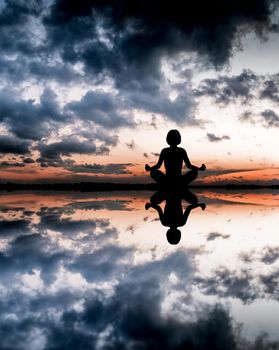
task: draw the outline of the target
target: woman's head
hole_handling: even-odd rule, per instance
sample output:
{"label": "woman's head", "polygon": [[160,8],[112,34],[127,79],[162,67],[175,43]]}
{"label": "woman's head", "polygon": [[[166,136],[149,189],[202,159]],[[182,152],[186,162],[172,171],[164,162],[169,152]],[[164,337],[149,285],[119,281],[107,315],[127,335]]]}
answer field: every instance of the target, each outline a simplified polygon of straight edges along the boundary
{"label": "woman's head", "polygon": [[175,245],[179,243],[181,238],[181,231],[176,228],[170,228],[167,232],[166,234],[168,242],[173,245]]}
{"label": "woman's head", "polygon": [[167,135],[166,139],[167,143],[171,146],[176,146],[181,143],[181,136],[178,130],[174,129],[172,130],[170,130]]}

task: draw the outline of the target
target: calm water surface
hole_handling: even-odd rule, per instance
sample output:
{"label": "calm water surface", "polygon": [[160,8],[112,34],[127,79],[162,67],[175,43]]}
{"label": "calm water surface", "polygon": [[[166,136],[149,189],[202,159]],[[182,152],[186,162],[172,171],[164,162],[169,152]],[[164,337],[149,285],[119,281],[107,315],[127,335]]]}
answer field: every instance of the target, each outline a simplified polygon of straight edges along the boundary
{"label": "calm water surface", "polygon": [[[168,243],[166,237],[167,227],[162,226],[156,209],[145,210],[145,203],[149,202],[152,192],[100,193],[80,194],[22,193],[0,194],[0,349],[195,349],[278,349],[279,330],[279,198],[277,192],[248,193],[199,191],[195,195],[208,206],[204,211],[200,208],[193,209],[185,226],[181,227],[182,237],[179,245],[173,246]],[[184,209],[189,204],[182,202]],[[160,205],[164,211],[164,202]]]}

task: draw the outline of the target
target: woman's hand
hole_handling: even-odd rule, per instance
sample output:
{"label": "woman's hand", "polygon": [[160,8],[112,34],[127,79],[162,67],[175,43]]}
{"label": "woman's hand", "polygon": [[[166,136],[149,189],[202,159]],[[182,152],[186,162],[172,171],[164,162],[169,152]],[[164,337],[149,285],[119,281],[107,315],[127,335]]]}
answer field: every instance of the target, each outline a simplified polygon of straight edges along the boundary
{"label": "woman's hand", "polygon": [[148,173],[149,172],[151,171],[151,167],[147,164],[145,165],[145,169]]}
{"label": "woman's hand", "polygon": [[206,168],[205,164],[201,164],[203,165],[198,169],[201,171],[205,171],[206,169]]}
{"label": "woman's hand", "polygon": [[205,210],[206,206],[206,204],[205,203],[202,203],[198,205],[200,206],[202,210]]}
{"label": "woman's hand", "polygon": [[151,208],[151,203],[146,203],[145,206],[145,210],[149,210],[147,209]]}

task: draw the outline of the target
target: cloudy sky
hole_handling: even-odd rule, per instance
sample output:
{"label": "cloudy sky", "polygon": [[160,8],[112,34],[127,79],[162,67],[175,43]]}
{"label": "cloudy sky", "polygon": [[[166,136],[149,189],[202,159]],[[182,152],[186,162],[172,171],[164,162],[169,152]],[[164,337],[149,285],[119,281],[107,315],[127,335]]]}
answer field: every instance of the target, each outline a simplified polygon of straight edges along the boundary
{"label": "cloudy sky", "polygon": [[165,137],[168,130],[174,128],[179,129],[182,135],[182,144],[194,164],[206,163],[208,170],[202,181],[254,181],[274,182],[278,177],[277,159],[279,116],[279,71],[278,67],[279,51],[279,0],[198,0],[182,5],[181,1],[162,2],[157,0],[149,1],[75,0],[0,0],[0,164],[1,170],[0,181],[73,181],[90,180],[149,181],[143,169],[145,163],[155,163],[161,149],[166,146]]}

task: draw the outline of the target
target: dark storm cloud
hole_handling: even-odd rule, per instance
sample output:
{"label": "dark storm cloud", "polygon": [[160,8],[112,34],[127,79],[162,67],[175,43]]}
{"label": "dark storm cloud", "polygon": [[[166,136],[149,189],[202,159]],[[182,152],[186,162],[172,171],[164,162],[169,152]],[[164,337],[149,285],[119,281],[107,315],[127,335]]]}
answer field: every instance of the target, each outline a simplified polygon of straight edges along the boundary
{"label": "dark storm cloud", "polygon": [[[213,272],[211,276],[206,278],[200,277],[194,278],[194,282],[205,294],[218,296],[219,298],[230,297],[239,299],[246,304],[250,304],[256,300],[265,299],[278,300],[278,281],[279,273],[275,265],[279,257],[279,247],[266,246],[260,251],[254,250],[243,253],[239,256],[242,262],[242,268],[238,271],[224,267],[219,268]],[[257,264],[262,264],[263,268],[255,271],[254,266]],[[267,271],[263,264],[269,265],[270,269]]]}
{"label": "dark storm cloud", "polygon": [[25,165],[25,163],[16,162],[12,162],[2,161],[4,162],[0,162],[0,168],[18,167],[24,167]]}
{"label": "dark storm cloud", "polygon": [[[61,218],[63,212],[61,209],[56,212],[51,211],[47,212],[41,212],[40,215],[41,221],[38,226],[39,230],[44,230],[50,229],[57,232],[71,236],[75,236],[77,233],[82,232],[89,234],[94,234],[97,227],[103,229],[108,229],[108,222],[100,220],[79,220],[75,221],[68,218]],[[69,213],[69,208],[65,208],[66,212]]]}
{"label": "dark storm cloud", "polygon": [[[278,279],[279,275],[278,268],[272,264],[276,264],[276,262],[279,257],[279,250],[278,246],[266,246],[258,253],[257,251],[253,250],[242,255],[241,258],[247,266],[246,269],[248,279],[253,282],[254,279],[254,286],[258,286],[255,290],[257,291],[257,298],[265,298],[272,299],[278,301],[278,294],[277,292],[279,284]],[[253,266],[260,263],[269,265],[269,269],[263,268],[257,275],[253,274]]]}
{"label": "dark storm cloud", "polygon": [[66,105],[67,109],[84,120],[89,120],[108,128],[116,128],[122,126],[130,126],[134,125],[134,121],[132,116],[127,116],[123,115],[124,108],[121,96],[113,96],[112,94],[101,92],[97,92],[89,91],[82,98],[80,101],[73,101]]}
{"label": "dark storm cloud", "polygon": [[[83,276],[88,282],[108,280],[115,278],[120,271],[124,271],[127,259],[132,259],[132,252],[131,248],[126,248],[120,247],[113,245],[107,245],[91,253],[84,254],[76,258],[75,260],[69,267],[70,270],[76,272],[81,272]],[[125,260],[121,261],[124,256]]]}
{"label": "dark storm cloud", "polygon": [[0,17],[0,45],[2,53],[20,53],[24,55],[29,55],[35,52],[36,47],[32,45],[30,41],[30,37],[28,35],[28,26],[30,17],[38,17],[42,10],[42,2],[39,0],[22,1],[20,0],[7,0],[1,8]]}
{"label": "dark storm cloud", "polygon": [[[104,219],[84,220],[72,220],[71,217],[77,210],[88,210],[95,211],[102,210],[115,211],[113,210],[122,211],[129,211],[134,210],[126,206],[131,202],[128,200],[123,200],[119,199],[109,200],[104,199],[104,200],[75,201],[61,207],[46,208],[46,207],[41,208],[37,214],[40,218],[40,223],[37,227],[41,230],[49,229],[69,235],[78,233],[80,231],[84,232],[89,231],[90,235],[97,229],[95,228],[102,229],[106,233],[114,231],[116,234],[116,230],[109,227],[109,221]],[[66,218],[62,216],[65,214],[70,216]]]}
{"label": "dark storm cloud", "polygon": [[[161,295],[156,290],[156,285],[151,283],[141,286],[146,288],[139,288],[134,289],[134,285],[120,285],[115,294],[109,301],[105,302],[101,295],[86,300],[84,312],[80,313],[73,311],[64,313],[61,324],[57,328],[51,329],[48,340],[50,348],[59,348],[62,344],[56,334],[60,334],[63,338],[68,340],[67,349],[90,347],[97,342],[97,335],[109,324],[111,325],[107,335],[104,334],[103,341],[99,349],[141,349],[145,350],[154,349],[178,349],[182,348],[197,349],[235,349],[236,343],[234,336],[232,321],[227,311],[219,305],[204,311],[204,315],[199,315],[197,320],[193,320],[186,322],[170,317],[162,318],[160,310]],[[87,328],[95,331],[84,335],[78,330],[74,331],[75,323],[81,324]],[[66,324],[70,328],[67,332]],[[83,344],[79,346],[81,339]]]}
{"label": "dark storm cloud", "polygon": [[12,348],[17,349],[16,343],[26,340],[26,335],[31,333],[34,328],[42,330],[46,336],[42,341],[47,349],[60,349],[66,347],[70,350],[75,349],[79,350],[92,348],[105,349],[141,349],[145,350],[156,349],[168,350],[189,349],[195,350],[214,349],[239,350],[247,349],[252,350],[257,349],[261,343],[261,350],[276,348],[277,344],[275,341],[271,342],[267,336],[258,337],[255,342],[249,342],[240,335],[235,328],[232,318],[227,309],[217,305],[200,310],[196,318],[186,321],[170,316],[162,317],[160,305],[162,298],[155,285],[150,282],[139,288],[129,284],[121,284],[117,289],[112,297],[108,301],[103,292],[94,292],[84,300],[84,306],[82,312],[71,308],[71,303],[77,296],[73,293],[64,291],[46,300],[39,296],[34,300],[30,306],[31,311],[35,314],[42,308],[51,306],[57,309],[59,304],[64,306],[59,322],[51,322],[51,318],[41,317],[37,319],[27,315],[21,318],[21,322],[8,317],[0,329],[2,344],[9,344]]}
{"label": "dark storm cloud", "polygon": [[12,136],[4,135],[0,135],[0,153],[9,154],[15,154],[24,155],[30,152],[29,151],[30,142],[24,140],[20,140],[19,138]]}
{"label": "dark storm cloud", "polygon": [[2,280],[9,279],[17,273],[27,273],[35,269],[39,269],[42,274],[42,278],[48,281],[52,280],[60,262],[67,259],[67,255],[64,251],[56,252],[49,252],[48,249],[51,248],[51,244],[48,239],[40,234],[30,234],[30,227],[27,230],[23,229],[11,243],[8,250],[0,253],[0,268]]}
{"label": "dark storm cloud", "polygon": [[[85,63],[97,72],[107,69],[115,73],[129,73],[139,79],[139,71],[144,72],[146,76],[153,68],[155,73],[159,59],[164,55],[170,55],[184,50],[195,51],[202,55],[207,56],[210,61],[217,65],[223,65],[231,55],[236,40],[246,32],[253,31],[259,33],[274,29],[271,23],[272,6],[278,1],[256,0],[235,1],[228,3],[221,0],[192,2],[186,4],[177,0],[173,2],[149,1],[132,2],[125,0],[116,3],[110,0],[101,2],[92,0],[84,3],[77,3],[73,1],[59,0],[52,6],[50,15],[45,17],[44,22],[48,29],[49,37],[55,47],[59,45],[69,52],[68,56],[73,60],[80,56],[84,58]],[[98,22],[103,22],[105,40],[101,41],[97,34]],[[88,38],[92,38],[90,45],[85,46],[85,50],[79,49],[77,44],[86,40]]]}
{"label": "dark storm cloud", "polygon": [[261,259],[262,261],[263,262],[267,264],[273,264],[279,257],[279,247],[267,247],[264,252],[264,254]]}
{"label": "dark storm cloud", "polygon": [[131,140],[131,141],[126,143],[126,145],[129,149],[134,150],[138,147],[136,145],[134,141],[135,140]]}
{"label": "dark storm cloud", "polygon": [[81,141],[74,137],[69,137],[69,138],[53,143],[49,144],[45,144],[41,143],[38,147],[41,155],[37,160],[42,166],[48,166],[61,167],[59,166],[69,167],[74,166],[74,162],[70,159],[66,160],[62,160],[61,156],[65,156],[69,157],[73,154],[106,154],[109,152],[109,148],[107,146],[103,145],[97,148],[95,144],[91,140]]}
{"label": "dark storm cloud", "polygon": [[81,165],[74,164],[68,167],[66,167],[68,171],[69,170],[74,172],[87,173],[93,173],[98,174],[96,173],[103,174],[131,174],[131,172],[128,168],[134,164],[130,163],[123,163],[116,164],[118,163],[111,164],[101,165],[103,164],[99,164],[93,163],[95,164],[79,164]]}
{"label": "dark storm cloud", "polygon": [[279,127],[279,117],[277,113],[272,110],[266,110],[262,112],[261,115],[263,119],[264,125],[267,127]]}
{"label": "dark storm cloud", "polygon": [[22,234],[28,230],[28,224],[29,224],[28,220],[20,219],[16,220],[9,221],[5,220],[0,221],[0,238],[6,237],[7,238],[12,237],[12,235],[18,234]]}
{"label": "dark storm cloud", "polygon": [[214,271],[214,276],[207,278],[196,278],[195,280],[203,292],[204,293],[210,295],[217,295],[220,297],[233,297],[239,299],[245,303],[250,303],[261,296],[258,287],[256,290],[253,286],[253,279],[250,272],[245,270],[238,273],[224,267]]}
{"label": "dark storm cloud", "polygon": [[48,64],[42,65],[40,61],[40,63],[36,62],[31,62],[28,67],[29,71],[28,70],[28,75],[30,76],[35,75],[33,76],[40,78],[38,79],[50,80],[54,80],[63,84],[68,83],[72,81],[74,81],[81,77],[81,75],[74,71],[74,70],[71,66],[66,63],[58,63]]}
{"label": "dark storm cloud", "polygon": [[54,159],[61,155],[68,156],[72,153],[83,154],[91,154],[96,153],[96,146],[93,144],[88,143],[77,140],[79,139],[73,138],[70,138],[57,142],[49,144],[41,144],[39,147],[40,152],[42,157],[51,159],[54,158]]}
{"label": "dark storm cloud", "polygon": [[159,114],[164,116],[167,118],[172,120],[181,125],[187,122],[188,124],[199,123],[193,116],[196,106],[191,92],[190,91],[190,84],[180,84],[174,87],[175,88],[176,97],[172,100],[169,95],[170,90],[163,90],[159,88],[149,90],[149,88],[143,85],[139,87],[132,88],[123,93],[129,107],[145,111],[154,114]]}
{"label": "dark storm cloud", "polygon": [[25,24],[27,15],[38,15],[41,9],[40,5],[42,2],[38,0],[31,0],[27,2],[21,1],[9,0],[5,0],[4,5],[0,7],[1,11],[0,16],[0,26],[11,26],[17,24]]}
{"label": "dark storm cloud", "polygon": [[[215,65],[223,65],[230,57],[237,42],[246,32],[253,31],[259,34],[275,30],[275,26],[271,22],[271,15],[277,0],[251,0],[228,2],[221,0],[216,0],[209,3],[203,0],[185,5],[180,1],[162,3],[157,0],[150,2],[144,1],[131,3],[125,0],[116,3],[112,1],[88,1],[80,3],[73,1],[57,0],[48,11],[34,1],[27,5],[19,1],[8,1],[2,12],[2,31],[6,34],[9,27],[15,35],[13,40],[3,35],[2,48],[14,52],[21,52],[21,57],[28,57],[31,63],[25,63],[25,70],[30,74],[46,79],[52,77],[62,82],[75,78],[77,74],[70,66],[76,63],[83,63],[85,68],[85,79],[88,74],[110,76],[114,79],[118,88],[127,92],[135,90],[154,94],[159,88],[161,76],[160,61],[162,57],[171,56],[183,51],[195,51]],[[30,18],[38,18],[39,14],[43,18],[39,32],[46,31],[46,39],[35,45],[27,35]],[[57,64],[57,60],[48,58],[58,53],[64,65]],[[236,89],[233,85],[230,90],[233,96]],[[156,112],[156,107],[151,108]],[[142,103],[144,99],[137,102]]]}
{"label": "dark storm cloud", "polygon": [[194,91],[194,95],[198,97],[205,96],[213,98],[216,103],[222,105],[227,105],[231,102],[235,103],[236,99],[240,99],[242,102],[246,102],[253,97],[253,91],[256,87],[258,83],[259,77],[249,70],[245,70],[239,75],[230,77],[228,76],[221,76],[215,79],[207,79],[203,80],[199,88]]}
{"label": "dark storm cloud", "polygon": [[229,235],[224,234],[217,232],[210,232],[207,237],[207,241],[212,241],[218,238],[226,239],[230,237]]}
{"label": "dark storm cloud", "polygon": [[[278,289],[278,283],[279,273],[277,269],[275,270],[274,270],[270,273],[265,275],[261,275],[260,278],[260,280],[263,284],[264,288],[264,292],[268,295],[274,295],[274,293],[276,297],[276,292]],[[277,298],[276,298],[277,300],[279,299]]]}
{"label": "dark storm cloud", "polygon": [[55,62],[54,59],[49,59],[41,54],[36,60],[32,61],[32,55],[29,59],[21,56],[19,56],[16,58],[0,58],[0,73],[4,81],[8,81],[17,84],[21,83],[32,78],[38,80],[38,82],[43,82],[55,81],[60,84],[64,84],[74,82],[78,82],[82,79],[84,79],[83,75],[75,70],[72,66],[62,61],[60,62]]}
{"label": "dark storm cloud", "polygon": [[[20,272],[22,274],[29,273],[35,269],[40,270],[43,281],[50,283],[52,281],[57,270],[62,265],[66,267],[71,262],[71,267],[75,259],[75,251],[67,249],[53,241],[47,234],[48,230],[67,236],[70,240],[74,239],[79,245],[86,244],[92,244],[92,237],[101,247],[101,240],[107,240],[117,237],[117,231],[110,225],[108,220],[84,220],[74,221],[69,218],[60,217],[70,209],[66,207],[64,213],[61,208],[58,210],[42,211],[37,214],[40,216],[40,221],[37,225],[30,221],[23,219],[12,221],[2,221],[0,224],[1,232],[0,239],[5,238],[13,238],[7,249],[0,252],[0,268],[2,280],[9,278]],[[78,239],[77,235],[81,233],[83,234]],[[123,253],[119,255],[119,259],[123,257]],[[96,248],[95,254],[98,255],[98,249]],[[88,253],[82,253],[82,256]]]}
{"label": "dark storm cloud", "polygon": [[[76,255],[75,250],[78,246],[81,250],[84,243],[88,248],[88,244],[93,249],[95,254],[99,249],[103,249],[101,244],[109,244],[110,239],[115,240],[118,236],[118,232],[115,228],[111,226],[108,219],[71,220],[71,215],[75,214],[77,210],[87,210],[93,212],[97,210],[130,210],[125,207],[126,204],[118,201],[100,201],[84,203],[72,203],[64,207],[43,209],[38,214],[40,217],[40,222],[35,228],[41,232],[46,232],[47,230],[51,230],[63,235],[64,235],[74,243],[73,249],[71,252],[73,258],[70,265],[74,264]],[[86,247],[85,252],[80,252],[79,257],[81,260],[83,256],[89,254]],[[68,266],[68,259],[61,259],[61,263]],[[66,215],[69,217],[62,217]],[[92,258],[93,256],[93,250],[92,252]]]}
{"label": "dark storm cloud", "polygon": [[29,156],[28,158],[24,158],[23,161],[23,163],[27,164],[31,164],[36,162],[31,158]]}
{"label": "dark storm cloud", "polygon": [[278,282],[279,274],[278,269],[276,269],[271,272],[271,273],[260,275],[259,278],[260,281],[263,285],[263,291],[269,298],[273,297],[272,298],[278,301],[278,296],[277,292],[279,284]]}
{"label": "dark storm cloud", "polygon": [[18,138],[30,140],[38,140],[47,135],[48,134],[52,123],[60,123],[64,121],[66,117],[61,112],[55,94],[52,90],[46,89],[40,99],[40,103],[36,104],[33,100],[24,100],[20,99],[14,94],[11,92],[0,91],[0,122],[3,122],[11,132],[15,134]]}
{"label": "dark storm cloud", "polygon": [[241,120],[239,121],[251,122],[253,125],[255,122],[255,118],[253,116],[252,112],[248,111],[246,111],[242,113],[239,118]]}
{"label": "dark storm cloud", "polygon": [[221,136],[217,136],[211,133],[207,133],[207,139],[211,142],[219,142],[225,140],[229,140],[230,138],[229,136],[225,135]]}
{"label": "dark storm cloud", "polygon": [[19,83],[23,81],[28,78],[27,65],[28,65],[27,60],[21,57],[17,57],[17,59],[9,59],[1,57],[0,58],[0,70],[1,78],[5,81],[13,82],[15,84]]}
{"label": "dark storm cloud", "polygon": [[177,97],[172,101],[169,96],[169,91],[160,89],[150,90],[145,86],[138,85],[128,91],[119,90],[116,94],[89,91],[82,97],[80,101],[72,101],[65,106],[65,110],[69,112],[73,117],[76,116],[85,121],[90,121],[100,125],[106,128],[116,129],[120,127],[131,127],[136,125],[133,114],[133,110],[142,110],[146,112],[160,114],[181,124],[187,121],[191,123],[195,122],[193,115],[195,104],[191,95],[186,86],[181,86],[177,87]]}
{"label": "dark storm cloud", "polygon": [[244,70],[241,74],[233,76],[224,75],[214,79],[206,79],[202,80],[198,87],[193,90],[193,95],[196,97],[209,97],[213,99],[215,103],[221,106],[226,106],[230,104],[234,104],[237,100],[243,104],[245,104],[258,101],[264,99],[269,101],[270,103],[275,104],[279,102],[279,74],[270,74],[264,75],[256,74],[249,70]]}
{"label": "dark storm cloud", "polygon": [[[39,270],[41,277],[45,283],[52,283],[60,266],[68,267],[72,270],[76,270],[83,275],[92,274],[89,270],[91,265],[96,267],[93,272],[94,280],[107,280],[107,274],[110,270],[114,278],[120,269],[124,269],[122,266],[130,250],[114,246],[109,246],[108,242],[111,238],[114,241],[118,233],[115,228],[111,227],[108,220],[88,220],[74,221],[68,218],[62,218],[61,215],[65,215],[68,210],[66,206],[64,213],[61,209],[57,211],[53,209],[48,212],[41,211],[40,215],[41,221],[37,224],[23,220],[18,220],[14,222],[4,222],[0,225],[3,230],[0,239],[5,238],[14,238],[15,233],[17,236],[4,251],[0,252],[0,263],[1,277],[2,283],[6,278],[10,279],[18,273],[22,274],[26,273],[31,274],[33,270]],[[48,230],[64,235],[74,244],[70,249],[60,245],[47,234]],[[88,245],[90,246],[90,254],[87,249]],[[76,251],[77,245],[78,244],[79,253]],[[38,233],[32,234],[35,229]],[[107,244],[102,248],[103,242]]]}
{"label": "dark storm cloud", "polygon": [[94,210],[94,211],[98,210],[102,210],[106,209],[110,211],[115,210],[121,210],[130,211],[134,210],[130,207],[128,209],[127,205],[132,201],[128,200],[117,199],[109,200],[111,199],[105,200],[106,199],[103,200],[75,202],[71,203],[65,207],[61,210],[62,214],[66,208],[67,212],[69,209],[74,211],[75,209]]}
{"label": "dark storm cloud", "polygon": [[[37,148],[40,152],[40,156],[36,161],[40,163],[42,167],[46,167],[50,166],[55,167],[61,167],[74,173],[115,174],[129,174],[131,173],[128,167],[134,165],[131,163],[112,163],[104,165],[95,163],[91,164],[77,164],[71,158],[64,159],[61,157],[70,157],[74,154],[99,155],[104,154],[108,154],[110,150],[109,146],[113,145],[117,143],[117,139],[111,137],[103,132],[103,133],[95,135],[94,133],[89,135],[82,135],[90,138],[81,142],[78,138],[72,136],[55,143],[48,144],[40,143]],[[98,147],[92,139],[103,141]]]}
{"label": "dark storm cloud", "polygon": [[278,74],[271,76],[271,80],[266,80],[264,83],[260,96],[262,98],[268,99],[276,103],[278,103],[279,101],[279,75]]}
{"label": "dark storm cloud", "polygon": [[278,128],[279,126],[279,115],[275,112],[273,110],[267,109],[260,114],[254,113],[247,111],[242,114],[239,119],[242,121],[249,122],[252,124],[257,125],[261,125],[266,128],[270,128],[274,127]]}

